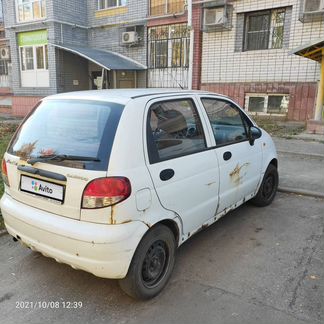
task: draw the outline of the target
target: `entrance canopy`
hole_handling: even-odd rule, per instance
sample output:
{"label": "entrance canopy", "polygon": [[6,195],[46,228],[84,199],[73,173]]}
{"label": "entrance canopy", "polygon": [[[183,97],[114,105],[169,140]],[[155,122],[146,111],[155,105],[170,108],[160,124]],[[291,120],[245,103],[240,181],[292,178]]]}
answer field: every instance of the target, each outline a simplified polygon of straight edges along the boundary
{"label": "entrance canopy", "polygon": [[322,55],[324,47],[324,39],[319,39],[303,45],[299,47],[292,50],[291,53],[292,54],[298,55],[318,62],[321,63]]}
{"label": "entrance canopy", "polygon": [[314,121],[320,121],[324,120],[324,39],[322,38],[303,45],[293,50],[291,53],[292,54],[298,55],[317,62],[321,64],[320,80],[318,86],[317,96],[316,103]]}
{"label": "entrance canopy", "polygon": [[56,47],[63,50],[80,56],[100,66],[105,69],[110,70],[144,70],[148,68],[146,66],[136,61],[129,58],[118,53],[113,52],[100,49],[93,48],[87,47],[79,47],[70,45],[60,44],[51,44]]}

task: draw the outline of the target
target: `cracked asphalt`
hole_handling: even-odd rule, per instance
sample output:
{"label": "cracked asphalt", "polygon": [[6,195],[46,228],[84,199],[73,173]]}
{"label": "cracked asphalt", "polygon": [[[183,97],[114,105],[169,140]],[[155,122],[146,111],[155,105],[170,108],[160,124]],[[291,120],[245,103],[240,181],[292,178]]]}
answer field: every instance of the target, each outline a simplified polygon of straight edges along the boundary
{"label": "cracked asphalt", "polygon": [[[246,204],[224,217],[214,225],[195,235],[178,250],[177,261],[173,275],[165,290],[154,299],[147,302],[134,301],[122,293],[116,281],[97,278],[90,274],[76,270],[27,249],[12,241],[9,235],[0,236],[0,319],[0,323],[176,323],[240,323],[277,324],[322,323],[324,316],[323,302],[324,282],[323,254],[324,250],[323,236],[324,200],[288,194],[279,193],[271,206],[264,208],[259,208]],[[25,308],[33,302],[59,302],[59,308]],[[64,308],[63,303],[67,306],[82,301],[82,307],[76,309]]]}

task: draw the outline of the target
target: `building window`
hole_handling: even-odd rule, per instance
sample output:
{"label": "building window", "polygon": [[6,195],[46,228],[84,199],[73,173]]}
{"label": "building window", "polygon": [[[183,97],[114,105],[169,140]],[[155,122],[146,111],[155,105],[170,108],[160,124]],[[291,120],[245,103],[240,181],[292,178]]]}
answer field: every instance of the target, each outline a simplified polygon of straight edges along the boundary
{"label": "building window", "polygon": [[98,0],[98,10],[100,10],[110,8],[122,6],[125,6],[126,4],[126,0]]}
{"label": "building window", "polygon": [[44,0],[17,0],[17,12],[18,20],[19,22],[23,22],[35,20],[42,19],[46,17],[46,1]]}
{"label": "building window", "polygon": [[18,43],[20,56],[21,78],[22,87],[49,87],[48,57],[47,30],[38,30],[36,31],[26,32],[18,34]]}
{"label": "building window", "polygon": [[246,103],[245,107],[247,111],[254,113],[269,114],[286,114],[288,110],[289,100],[289,94],[258,94],[252,93],[254,94],[248,94],[246,98]]}
{"label": "building window", "polygon": [[47,56],[48,54],[47,45],[42,45],[44,46],[30,46],[20,47],[21,61],[21,70],[23,71],[34,70],[46,70],[48,69]]}
{"label": "building window", "polygon": [[283,47],[284,26],[285,16],[286,9],[276,9],[274,10],[269,10],[250,13],[246,14],[245,19],[244,51],[267,49],[278,49]]}
{"label": "building window", "polygon": [[171,67],[175,68],[180,67],[189,67],[189,33],[186,24],[180,24],[178,25],[171,25],[165,26],[153,27],[149,29],[149,68],[164,68]]}
{"label": "building window", "polygon": [[169,14],[180,13],[184,11],[184,1],[182,0],[150,0],[150,15],[153,16],[160,16]]}
{"label": "building window", "polygon": [[8,75],[8,60],[4,60],[0,59],[0,75]]}

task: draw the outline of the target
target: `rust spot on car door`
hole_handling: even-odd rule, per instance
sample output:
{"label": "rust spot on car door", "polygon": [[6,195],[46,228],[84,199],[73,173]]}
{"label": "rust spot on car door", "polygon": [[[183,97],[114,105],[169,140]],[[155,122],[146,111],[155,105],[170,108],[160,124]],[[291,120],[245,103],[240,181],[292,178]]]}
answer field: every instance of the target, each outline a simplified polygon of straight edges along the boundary
{"label": "rust spot on car door", "polygon": [[245,163],[240,166],[241,165],[237,164],[233,171],[229,174],[230,177],[232,182],[236,185],[238,185],[240,184],[242,179],[244,175],[244,173],[242,176],[242,170],[243,168],[248,166],[249,164],[250,163]]}

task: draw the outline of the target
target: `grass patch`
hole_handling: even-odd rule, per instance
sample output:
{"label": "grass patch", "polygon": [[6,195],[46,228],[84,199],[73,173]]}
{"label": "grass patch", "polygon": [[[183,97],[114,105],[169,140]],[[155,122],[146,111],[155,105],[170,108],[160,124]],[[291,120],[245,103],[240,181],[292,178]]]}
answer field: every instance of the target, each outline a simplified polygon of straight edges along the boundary
{"label": "grass patch", "polygon": [[[0,155],[1,161],[7,148],[9,142],[13,134],[18,126],[17,124],[5,123],[1,121],[0,122]],[[0,178],[0,197],[2,197],[4,189],[2,178],[1,176]],[[1,209],[0,212],[0,230],[4,228],[4,224],[3,219],[1,213]]]}
{"label": "grass patch", "polygon": [[265,130],[272,136],[287,138],[291,138],[295,135],[297,135],[305,131],[305,125],[304,123],[292,122],[288,122],[272,119],[268,117],[253,116],[251,117],[255,120],[259,127],[263,128]]}

